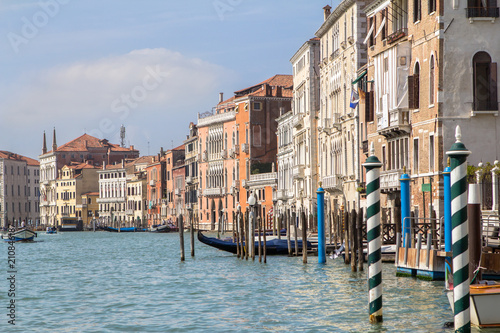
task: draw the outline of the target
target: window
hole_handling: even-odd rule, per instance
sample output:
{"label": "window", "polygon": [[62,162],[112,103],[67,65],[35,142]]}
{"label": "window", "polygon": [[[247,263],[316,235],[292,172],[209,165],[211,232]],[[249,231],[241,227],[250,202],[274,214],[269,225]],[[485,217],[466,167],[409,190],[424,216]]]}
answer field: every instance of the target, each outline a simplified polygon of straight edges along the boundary
{"label": "window", "polygon": [[415,23],[421,20],[421,1],[419,0],[414,0],[413,3],[413,22]]}
{"label": "window", "polygon": [[376,39],[374,38],[374,34],[376,30],[376,17],[374,16],[370,18],[370,30],[372,30],[372,32],[370,35],[369,41],[369,45],[370,47],[376,44]]}
{"label": "window", "polygon": [[478,111],[494,111],[498,110],[497,73],[497,64],[491,62],[491,58],[489,54],[485,52],[479,52],[474,55],[473,62],[473,96],[474,94],[473,110]]}
{"label": "window", "polygon": [[430,14],[436,11],[436,0],[428,0],[428,14]]}
{"label": "window", "polygon": [[466,11],[466,15],[468,18],[473,17],[499,17],[499,12],[498,8],[496,4],[496,0],[468,0],[468,5]]}
{"label": "window", "polygon": [[429,172],[433,172],[434,170],[434,161],[435,157],[434,150],[434,135],[430,135],[429,138]]}
{"label": "window", "polygon": [[434,70],[434,57],[435,56],[431,55],[430,62],[429,67],[430,65],[429,80],[429,104],[432,105],[434,104],[434,77],[435,79]]}
{"label": "window", "polygon": [[257,111],[263,110],[262,109],[262,103],[260,102],[253,102],[253,109]]}
{"label": "window", "polygon": [[419,73],[420,71],[419,64],[418,61],[415,65],[414,73],[412,76],[408,76],[408,83],[409,103],[409,108],[412,109],[419,109]]}
{"label": "window", "polygon": [[418,152],[419,146],[418,138],[416,138],[414,139],[413,150],[413,173],[419,173],[419,150]]}
{"label": "window", "polygon": [[365,120],[366,122],[370,122],[374,121],[374,92],[372,91],[370,92],[366,92],[365,95]]}
{"label": "window", "polygon": [[260,125],[255,125],[253,128],[253,145],[258,147],[261,146],[261,129]]}

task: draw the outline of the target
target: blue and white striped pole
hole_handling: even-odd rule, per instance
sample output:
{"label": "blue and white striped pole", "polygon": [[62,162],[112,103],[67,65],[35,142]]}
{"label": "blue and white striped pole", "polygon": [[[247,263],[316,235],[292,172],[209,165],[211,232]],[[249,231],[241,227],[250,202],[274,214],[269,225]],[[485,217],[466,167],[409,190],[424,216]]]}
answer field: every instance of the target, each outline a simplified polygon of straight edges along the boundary
{"label": "blue and white striped pole", "polygon": [[471,153],[461,141],[461,134],[460,127],[456,126],[456,141],[447,153],[450,157],[451,163],[451,207],[453,263],[453,285],[454,307],[454,320],[455,332],[471,332],[471,327],[470,319],[469,264],[468,235],[468,226],[467,205],[468,201],[467,194],[467,156]]}
{"label": "blue and white striped pole", "polygon": [[[448,166],[444,169],[443,173],[444,193],[444,232],[445,252],[452,252],[452,238],[451,207],[451,191],[450,174],[451,170],[449,166],[449,157],[448,159]],[[452,259],[450,257],[446,257],[445,268],[445,285],[446,289],[449,289],[449,275],[451,272],[451,268],[448,262]]]}
{"label": "blue and white striped pole", "polygon": [[410,215],[410,176],[406,172],[406,167],[403,167],[403,173],[400,178],[401,208],[401,219],[402,225],[403,243],[403,247],[406,247],[406,242],[410,240],[410,219],[409,221]]}
{"label": "blue and white striped pole", "polygon": [[368,258],[369,312],[369,319],[371,323],[379,323],[383,321],[382,310],[382,275],[381,252],[381,237],[380,214],[380,168],[382,164],[374,154],[374,146],[372,141],[370,152],[370,156],[363,165],[366,170],[366,178],[367,208],[366,212],[367,222]]}
{"label": "blue and white striped pole", "polygon": [[318,225],[318,263],[326,263],[326,256],[325,233],[324,210],[324,193],[325,193],[320,181],[317,191],[317,203]]}

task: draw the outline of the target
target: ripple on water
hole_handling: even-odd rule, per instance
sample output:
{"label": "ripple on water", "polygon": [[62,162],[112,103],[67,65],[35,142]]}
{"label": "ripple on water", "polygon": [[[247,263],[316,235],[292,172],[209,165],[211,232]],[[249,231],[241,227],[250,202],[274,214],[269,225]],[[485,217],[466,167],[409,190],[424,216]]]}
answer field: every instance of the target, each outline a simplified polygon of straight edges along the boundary
{"label": "ripple on water", "polygon": [[[32,244],[19,244],[16,248],[19,270],[17,278],[19,293],[18,324],[13,332],[275,332],[451,332],[441,329],[444,322],[453,318],[440,282],[430,282],[395,277],[394,265],[383,265],[384,283],[384,324],[370,326],[368,319],[366,271],[353,274],[340,260],[328,261],[327,265],[318,265],[315,258],[310,258],[307,265],[302,264],[302,258],[268,257],[267,264],[238,259],[233,255],[215,250],[196,242],[196,258],[189,257],[189,237],[186,236],[186,262],[179,261],[178,234],[155,235],[146,233],[123,234],[80,232],[43,237],[44,241]],[[0,302],[7,302],[7,295],[0,293]]]}

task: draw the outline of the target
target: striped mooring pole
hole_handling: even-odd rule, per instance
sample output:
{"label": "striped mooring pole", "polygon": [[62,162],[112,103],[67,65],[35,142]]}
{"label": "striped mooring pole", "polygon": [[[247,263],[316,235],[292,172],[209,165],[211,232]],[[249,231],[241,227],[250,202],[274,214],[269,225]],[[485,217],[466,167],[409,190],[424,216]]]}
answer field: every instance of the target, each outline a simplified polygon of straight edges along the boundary
{"label": "striped mooring pole", "polygon": [[453,286],[454,308],[454,322],[455,332],[471,332],[471,326],[470,322],[469,261],[468,238],[468,225],[467,206],[468,202],[467,191],[467,156],[471,153],[461,141],[461,134],[460,127],[457,125],[455,135],[456,141],[447,153],[450,157],[450,164],[451,172],[450,176],[451,188],[451,207],[453,266]]}
{"label": "striped mooring pole", "polygon": [[366,212],[367,224],[368,258],[368,276],[369,298],[369,319],[371,323],[379,323],[383,321],[382,310],[382,275],[381,252],[381,237],[380,214],[380,168],[382,164],[374,154],[374,145],[372,141],[370,155],[363,165],[366,170],[366,194],[367,208]]}
{"label": "striped mooring pole", "polygon": [[[452,229],[451,216],[451,189],[450,176],[451,170],[449,166],[450,160],[448,157],[448,166],[444,169],[443,174],[444,196],[444,232],[445,252],[452,252],[452,243],[451,239],[452,235],[451,227]],[[451,268],[449,262],[451,261],[451,257],[446,257],[445,268],[445,285],[446,289],[451,288],[449,284],[451,275]]]}

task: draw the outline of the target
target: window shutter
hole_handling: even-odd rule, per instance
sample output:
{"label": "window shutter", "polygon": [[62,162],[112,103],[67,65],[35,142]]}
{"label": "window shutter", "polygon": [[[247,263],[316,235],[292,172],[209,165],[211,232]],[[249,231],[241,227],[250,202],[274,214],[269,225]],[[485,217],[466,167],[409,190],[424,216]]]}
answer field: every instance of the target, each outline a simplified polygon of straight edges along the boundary
{"label": "window shutter", "polygon": [[370,121],[374,121],[374,91],[372,91],[370,92],[369,103],[369,117]]}
{"label": "window shutter", "polygon": [[498,98],[497,79],[498,81],[497,74],[497,63],[491,63],[490,66],[490,86],[489,84],[490,90],[490,104],[491,110],[498,110]]}
{"label": "window shutter", "polygon": [[414,87],[414,109],[418,109],[419,107],[419,84],[420,86],[419,79],[419,74],[414,74],[414,83],[413,81]]}
{"label": "window shutter", "polygon": [[414,104],[415,106],[414,93],[414,77],[412,76],[408,76],[408,108],[411,109],[415,109]]}

